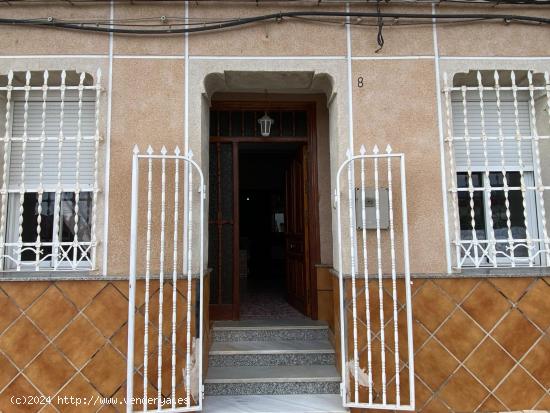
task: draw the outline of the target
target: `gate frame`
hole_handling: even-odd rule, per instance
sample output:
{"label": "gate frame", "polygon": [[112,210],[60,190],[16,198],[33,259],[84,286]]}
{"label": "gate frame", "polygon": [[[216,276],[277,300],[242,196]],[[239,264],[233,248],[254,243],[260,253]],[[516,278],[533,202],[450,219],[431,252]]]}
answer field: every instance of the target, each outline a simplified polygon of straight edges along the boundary
{"label": "gate frame", "polygon": [[[200,303],[199,307],[198,346],[197,356],[198,360],[198,380],[199,400],[196,406],[178,408],[146,410],[151,413],[160,412],[158,413],[169,412],[174,413],[183,412],[202,411],[204,395],[203,376],[203,352],[204,280],[204,209],[206,194],[203,172],[198,164],[192,160],[193,153],[190,149],[187,155],[179,155],[179,148],[177,147],[174,155],[167,154],[164,147],[160,155],[154,155],[152,151],[146,154],[141,154],[136,144],[133,149],[132,167],[131,221],[130,261],[129,276],[128,334],[127,367],[126,412],[133,413],[133,391],[135,327],[135,304],[137,269],[137,248],[139,185],[139,159],[170,159],[181,160],[197,170],[200,178],[199,192],[200,196],[200,231],[199,266],[198,270],[199,276],[199,293]],[[186,170],[184,170],[184,191],[190,192],[189,184],[187,179]],[[187,228],[182,239],[188,241],[189,232]],[[184,204],[183,214],[190,213]],[[192,259],[192,255],[188,253],[188,260]],[[184,202],[189,202],[184,194]],[[186,370],[190,367],[186,364]],[[191,282],[188,276],[187,281]],[[185,298],[189,300],[190,296]]]}
{"label": "gate frame", "polygon": [[[342,382],[340,387],[343,406],[349,408],[415,411],[414,354],[412,328],[413,329],[411,288],[409,254],[406,183],[405,157],[404,153],[392,153],[391,146],[387,146],[386,153],[380,153],[376,144],[372,154],[366,154],[365,147],[361,146],[360,155],[353,155],[350,148],[347,152],[347,158],[337,170],[336,179],[336,187],[334,196],[337,218],[338,262],[340,329],[340,345]],[[353,179],[355,180],[354,161],[370,159],[388,159],[395,158],[399,159],[402,218],[404,276],[406,303],[408,354],[409,384],[409,405],[393,404],[367,403],[347,402],[347,395],[346,346],[345,316],[344,279],[343,268],[341,198],[340,178],[342,172],[346,166],[351,167]],[[352,256],[357,257],[357,240],[350,248]],[[352,218],[355,226],[355,201],[348,207],[353,214]],[[352,277],[355,277],[355,264],[352,259]],[[355,187],[355,182],[347,184]],[[356,231],[355,227],[349,230]],[[377,211],[379,211],[379,205],[377,205]],[[372,382],[368,385],[372,388]]]}

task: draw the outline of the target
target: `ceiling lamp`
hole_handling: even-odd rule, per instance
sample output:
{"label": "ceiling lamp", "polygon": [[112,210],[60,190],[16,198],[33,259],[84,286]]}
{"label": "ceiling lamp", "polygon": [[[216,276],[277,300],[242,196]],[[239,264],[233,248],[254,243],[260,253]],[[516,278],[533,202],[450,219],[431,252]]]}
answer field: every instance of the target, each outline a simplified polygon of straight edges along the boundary
{"label": "ceiling lamp", "polygon": [[270,136],[271,128],[272,124],[273,126],[274,120],[270,117],[268,115],[266,111],[263,116],[259,119],[258,120],[259,125],[260,123],[261,134],[264,138]]}

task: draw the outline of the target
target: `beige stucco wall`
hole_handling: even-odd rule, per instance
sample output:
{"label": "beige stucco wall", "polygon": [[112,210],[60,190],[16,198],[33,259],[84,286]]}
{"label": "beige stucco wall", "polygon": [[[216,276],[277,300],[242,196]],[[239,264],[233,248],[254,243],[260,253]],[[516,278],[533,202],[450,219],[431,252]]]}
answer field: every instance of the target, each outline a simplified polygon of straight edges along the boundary
{"label": "beige stucco wall", "polygon": [[[133,146],[137,144],[141,151],[146,151],[149,144],[158,152],[164,144],[171,151],[178,145],[182,146],[183,136],[183,98],[182,89],[170,86],[183,84],[184,75],[182,62],[171,60],[124,60],[115,60],[113,67],[113,117],[111,141],[111,182],[110,191],[113,195],[110,199],[109,273],[118,274],[127,274],[130,229],[131,165],[131,155]],[[139,245],[143,246],[145,238],[145,216],[140,214]],[[158,200],[158,178],[155,182],[155,199]],[[142,178],[141,182],[145,185],[146,171],[140,171]],[[140,204],[141,212],[146,213],[144,203]],[[135,71],[138,64],[140,69]]]}
{"label": "beige stucco wall", "polygon": [[[109,199],[108,269],[101,268],[103,243],[98,252],[100,272],[121,276],[128,272],[130,179],[131,148],[138,143],[143,149],[148,144],[186,147],[184,96],[185,80],[184,37],[180,35],[160,38],[120,36],[70,32],[53,29],[21,28],[0,26],[0,75],[10,70],[77,69],[94,73],[98,66],[102,68],[105,91],[102,98],[101,121],[107,138],[108,102],[111,98],[111,142],[103,141],[102,156],[110,152]],[[437,113],[436,66],[432,26],[403,26],[386,24],[383,31],[386,46],[376,54],[376,28],[352,26],[354,128],[355,132],[354,147],[392,144],[394,151],[406,153],[412,272],[437,273],[446,271],[444,227]],[[228,70],[248,72],[285,71],[313,72],[317,76],[328,76],[331,82],[330,90],[309,89],[327,94],[326,122],[323,126],[330,138],[319,149],[330,150],[330,163],[319,165],[321,225],[332,226],[332,232],[322,229],[322,256],[324,263],[336,262],[336,227],[332,199],[336,169],[343,161],[349,145],[346,60],[346,32],[344,26],[287,19],[279,23],[262,23],[229,31],[192,35],[189,40],[189,145],[200,165],[207,165],[208,109],[210,92],[204,82],[210,73],[224,74]],[[499,23],[440,25],[437,30],[441,72],[465,71],[471,68],[531,68],[537,71],[550,70],[549,60],[456,60],[461,56],[531,56],[548,56],[546,27]],[[54,16],[60,18],[109,18],[109,4],[90,6],[0,6],[3,17]],[[247,16],[297,8],[282,4],[255,7],[227,6],[207,3],[190,4],[190,17]],[[159,2],[155,4],[114,4],[114,18],[140,18],[146,16],[184,17],[184,5]],[[384,6],[384,10],[430,12],[430,7]],[[500,6],[493,8],[459,8],[464,11],[504,12],[508,10]],[[513,11],[548,16],[548,11],[523,7]],[[112,55],[112,87],[109,91],[109,59]],[[374,7],[354,5],[353,10],[372,11]],[[364,88],[356,88],[356,78],[364,77]],[[332,5],[321,10],[344,10],[343,6]],[[542,172],[548,182],[550,171],[545,166]],[[98,238],[103,241],[102,224],[98,228]],[[459,9],[441,6],[441,11],[455,11]],[[541,145],[541,154],[549,153],[547,146]],[[99,218],[105,217],[101,208]],[[332,210],[332,220],[327,219]]]}
{"label": "beige stucco wall", "polygon": [[[518,25],[512,24],[506,25],[500,22],[495,21],[487,24],[451,25],[439,25],[438,30],[438,36],[441,56],[528,56],[532,57],[539,56],[548,56],[548,49],[547,40],[548,36],[547,29],[538,30],[538,25]],[[437,11],[444,13],[452,13],[464,11],[475,13],[528,15],[542,17],[550,17],[550,11],[545,9],[533,7],[474,7],[467,9],[458,6],[440,5]]]}
{"label": "beige stucco wall", "polygon": [[[335,56],[345,54],[345,33],[339,25],[319,25],[314,23],[287,19],[280,23],[272,22],[263,22],[248,27],[238,28],[225,32],[220,37],[220,33],[213,32],[195,36],[190,44],[190,54],[195,55],[236,56]],[[259,7],[233,4],[224,7],[219,4],[206,2],[191,5],[189,17],[217,19],[221,18],[225,19],[229,16],[243,18],[263,14],[277,13],[283,10],[293,11],[305,9],[303,5],[263,5]],[[344,6],[329,6],[322,9],[329,11],[344,11]],[[319,10],[315,7],[309,10]]]}
{"label": "beige stucco wall", "polygon": [[[361,144],[365,145],[369,153],[375,144],[383,151],[389,143],[394,152],[404,153],[406,162],[409,228],[411,263],[411,272],[445,272],[445,249],[442,202],[439,182],[432,178],[440,173],[439,150],[439,139],[437,131],[437,113],[434,65],[434,61],[368,61],[354,62],[354,77],[363,76],[366,87],[354,90],[355,152],[357,153]],[[396,204],[396,216],[399,217],[402,211]],[[400,244],[400,231],[397,231],[397,243]],[[434,221],[441,225],[433,225]]]}

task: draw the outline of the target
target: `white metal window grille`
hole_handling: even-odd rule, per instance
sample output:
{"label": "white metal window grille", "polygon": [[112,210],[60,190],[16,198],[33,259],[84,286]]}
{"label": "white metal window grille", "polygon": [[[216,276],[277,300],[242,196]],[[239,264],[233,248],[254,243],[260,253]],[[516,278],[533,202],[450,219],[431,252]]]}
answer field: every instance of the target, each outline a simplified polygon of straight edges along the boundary
{"label": "white metal window grille", "polygon": [[519,73],[494,71],[489,73],[477,71],[474,75],[475,82],[450,87],[448,76],[444,74],[444,89],[446,104],[447,130],[446,143],[449,162],[449,177],[454,226],[454,241],[457,267],[489,267],[544,266],[550,264],[550,242],[546,217],[545,198],[550,187],[542,182],[548,160],[541,159],[541,145],[547,144],[550,135],[537,133],[549,126],[550,88],[549,76],[546,72],[543,79],[529,70],[520,82]]}
{"label": "white metal window grille", "polygon": [[[405,161],[403,154],[393,153],[388,144],[386,153],[380,153],[376,146],[371,154],[367,154],[365,148],[361,146],[360,155],[353,156],[348,151],[348,158],[337,171],[335,196],[339,251],[338,263],[340,302],[339,311],[340,317],[342,385],[343,403],[345,407],[362,409],[415,410],[413,341],[408,239]],[[387,220],[387,226],[382,223]]]}
{"label": "white metal window grille", "polygon": [[[170,154],[164,146],[158,154],[150,147],[142,154],[136,146],[133,153],[132,174],[131,230],[128,331],[127,386],[127,413],[139,411],[160,412],[185,412],[202,410],[202,383],[203,301],[204,237],[204,208],[206,194],[203,173],[195,161],[191,151],[184,157],[178,147]],[[136,298],[138,284],[143,295]],[[146,175],[140,182],[140,174]],[[141,349],[143,354],[134,355]]]}
{"label": "white metal window grille", "polygon": [[99,117],[101,88],[100,83],[101,73],[98,69],[95,85],[82,72],[79,76],[74,72],[8,72],[6,85],[0,87],[0,101],[5,100],[5,120],[3,134],[3,163],[0,216],[0,253],[3,271],[95,269],[96,265],[96,232],[97,220],[99,144],[101,139]]}

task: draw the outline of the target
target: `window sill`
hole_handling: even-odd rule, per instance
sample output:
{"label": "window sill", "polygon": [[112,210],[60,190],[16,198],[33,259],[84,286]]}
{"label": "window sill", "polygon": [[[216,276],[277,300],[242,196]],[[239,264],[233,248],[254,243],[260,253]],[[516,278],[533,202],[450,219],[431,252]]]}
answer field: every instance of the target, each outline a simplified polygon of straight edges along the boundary
{"label": "window sill", "polygon": [[457,276],[481,277],[479,276],[488,277],[522,277],[545,276],[550,276],[550,267],[517,267],[501,268],[486,267],[482,268],[463,268],[460,270],[455,270]]}
{"label": "window sill", "polygon": [[[500,278],[539,277],[550,277],[550,267],[527,267],[519,268],[514,268],[463,268],[460,270],[455,269],[452,273],[411,273],[411,280],[418,279],[441,279],[464,278]],[[372,281],[378,280],[378,274],[370,274],[369,277]],[[333,276],[338,277],[338,271],[332,268],[330,271]],[[391,274],[383,274],[382,279],[391,279]],[[356,274],[356,279],[363,279],[363,273]],[[401,273],[396,275],[396,279],[401,279],[405,276]],[[345,279],[351,279],[351,274],[344,274]]]}
{"label": "window sill", "polygon": [[[129,281],[129,275],[102,275],[97,271],[83,270],[81,271],[61,271],[55,272],[51,271],[27,272],[6,272],[0,273],[0,282],[7,282],[16,281],[20,282],[41,281],[122,281]],[[183,280],[187,279],[187,274],[178,274],[177,280]],[[172,278],[172,274],[164,274],[164,279],[169,282]],[[159,274],[151,275],[150,279],[155,281],[159,279]],[[204,269],[204,278],[210,274],[211,269]],[[193,279],[198,279],[200,274],[194,273],[192,276]],[[141,275],[136,277],[139,280],[144,280],[145,276]]]}

